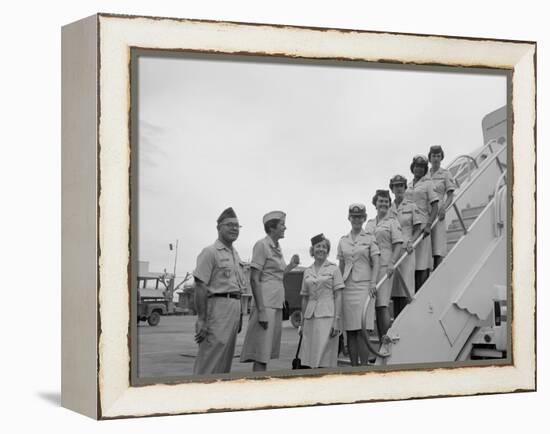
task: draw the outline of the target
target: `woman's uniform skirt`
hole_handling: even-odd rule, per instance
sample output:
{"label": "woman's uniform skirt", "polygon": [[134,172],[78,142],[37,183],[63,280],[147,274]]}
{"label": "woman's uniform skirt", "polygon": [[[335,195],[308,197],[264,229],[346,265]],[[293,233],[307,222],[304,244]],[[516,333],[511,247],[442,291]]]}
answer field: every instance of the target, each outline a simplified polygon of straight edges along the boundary
{"label": "woman's uniform skirt", "polygon": [[420,242],[417,246],[415,250],[415,262],[416,260],[415,269],[418,270],[426,270],[431,268],[432,258],[431,240],[431,236],[426,237]]}
{"label": "woman's uniform skirt", "polygon": [[[378,288],[376,295],[376,307],[388,307],[392,293],[392,288],[394,277],[393,273],[392,276],[386,279],[380,288]],[[387,272],[387,265],[380,265],[379,272],[377,281],[379,282],[384,276]]]}
{"label": "woman's uniform skirt", "polygon": [[319,318],[313,317],[309,319],[305,319],[302,331],[303,337],[302,343],[299,354],[301,360],[301,364],[312,368],[325,367],[336,367],[338,354],[338,335],[331,338],[330,334],[334,318],[332,317],[323,317]]}
{"label": "woman's uniform skirt", "polygon": [[265,308],[268,324],[267,330],[258,323],[258,310],[254,307],[249,320],[246,334],[240,357],[240,362],[251,362],[255,361],[267,364],[270,359],[275,359],[279,357],[281,340],[282,326],[282,309]]}
{"label": "woman's uniform skirt", "polygon": [[[415,276],[416,256],[414,251],[412,254],[407,255],[403,262],[399,265],[398,270],[403,280],[407,286],[411,295],[414,295],[415,291]],[[392,293],[392,297],[409,297],[401,281],[398,277],[394,275],[393,278]]]}
{"label": "woman's uniform skirt", "polygon": [[[362,329],[362,316],[364,305],[369,295],[368,288],[370,281],[353,282],[349,277],[345,284],[346,285],[342,292],[342,304],[343,330],[349,331],[353,331]],[[370,303],[368,312],[367,313],[367,329],[371,330],[374,329],[374,303]]]}
{"label": "woman's uniform skirt", "polygon": [[439,222],[439,220],[431,232],[431,240],[432,256],[445,256],[447,252],[447,230],[446,223],[445,219]]}

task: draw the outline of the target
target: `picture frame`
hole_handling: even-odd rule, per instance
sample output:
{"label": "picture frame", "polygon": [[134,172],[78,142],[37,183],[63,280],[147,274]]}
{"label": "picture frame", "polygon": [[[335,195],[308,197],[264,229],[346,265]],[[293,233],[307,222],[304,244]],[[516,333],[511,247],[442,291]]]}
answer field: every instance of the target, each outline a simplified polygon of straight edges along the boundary
{"label": "picture frame", "polygon": [[[536,225],[535,211],[536,43],[527,41],[511,41],[329,29],[100,14],[63,27],[62,50],[63,237],[62,242],[62,403],[65,407],[98,419],[357,402],[524,391],[536,390],[535,315],[535,259]],[[382,65],[419,65],[430,67],[483,68],[508,71],[511,77],[512,151],[513,178],[522,182],[512,182],[511,242],[512,346],[511,364],[387,371],[362,371],[286,377],[279,376],[217,379],[137,385],[131,382],[131,246],[133,234],[131,227],[131,58],[133,49],[240,55],[278,56],[293,59],[368,61]]]}

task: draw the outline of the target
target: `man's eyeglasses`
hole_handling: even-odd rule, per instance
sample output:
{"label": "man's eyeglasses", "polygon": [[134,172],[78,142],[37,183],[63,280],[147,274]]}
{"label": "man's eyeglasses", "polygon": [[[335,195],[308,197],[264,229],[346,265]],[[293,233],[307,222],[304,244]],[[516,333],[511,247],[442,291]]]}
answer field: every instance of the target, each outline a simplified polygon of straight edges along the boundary
{"label": "man's eyeglasses", "polygon": [[239,229],[243,227],[237,223],[224,223],[221,225],[226,226],[232,229]]}

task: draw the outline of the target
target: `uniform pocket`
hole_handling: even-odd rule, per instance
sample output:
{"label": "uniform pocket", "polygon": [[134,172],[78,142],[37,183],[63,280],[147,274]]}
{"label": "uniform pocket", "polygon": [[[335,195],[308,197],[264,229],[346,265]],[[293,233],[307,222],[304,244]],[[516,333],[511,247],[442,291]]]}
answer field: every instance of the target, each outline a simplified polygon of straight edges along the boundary
{"label": "uniform pocket", "polygon": [[220,267],[220,271],[223,276],[223,277],[228,278],[232,277],[233,271],[231,267],[223,266],[225,267]]}

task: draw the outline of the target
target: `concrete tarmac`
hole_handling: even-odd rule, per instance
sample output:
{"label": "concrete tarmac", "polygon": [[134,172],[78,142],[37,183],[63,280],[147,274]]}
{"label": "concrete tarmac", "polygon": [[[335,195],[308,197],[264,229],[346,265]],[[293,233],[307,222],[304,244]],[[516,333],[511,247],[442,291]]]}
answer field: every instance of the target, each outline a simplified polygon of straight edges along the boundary
{"label": "concrete tarmac", "polygon": [[[192,375],[195,358],[199,347],[194,341],[194,335],[196,316],[162,316],[159,325],[152,327],[142,321],[138,325],[138,377],[143,378],[150,378],[172,376],[183,376]],[[268,371],[287,370],[292,369],[292,360],[294,359],[299,339],[298,330],[287,321],[283,321],[280,358],[271,360],[267,367]],[[248,315],[244,315],[242,332],[237,337],[236,349],[231,372],[251,373],[252,369],[252,363],[241,363],[239,360],[248,322]],[[338,365],[348,365],[344,361]]]}

